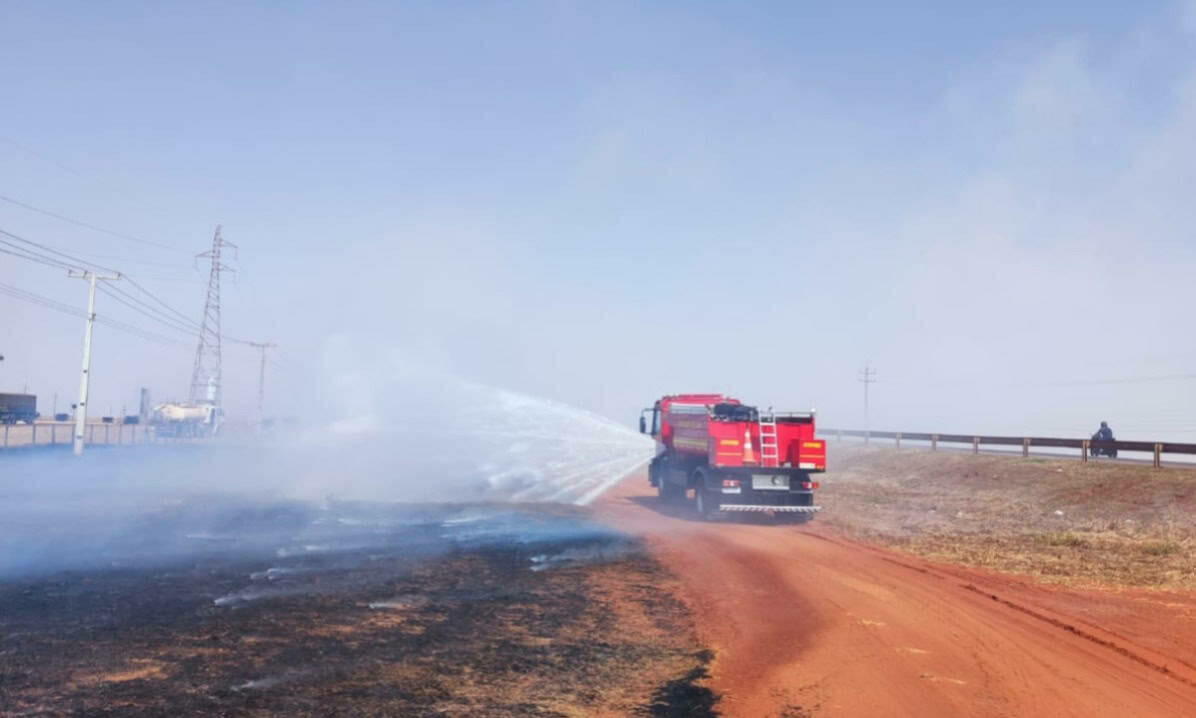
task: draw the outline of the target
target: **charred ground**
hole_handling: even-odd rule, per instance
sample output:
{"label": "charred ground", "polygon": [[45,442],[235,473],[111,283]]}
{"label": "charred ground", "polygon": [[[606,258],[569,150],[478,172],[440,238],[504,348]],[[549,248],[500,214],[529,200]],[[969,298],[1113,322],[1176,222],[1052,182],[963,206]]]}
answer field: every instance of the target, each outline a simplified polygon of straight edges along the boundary
{"label": "charred ground", "polygon": [[136,570],[112,569],[63,573],[0,583],[0,714],[159,715],[167,714],[284,715],[384,714],[422,716],[713,715],[716,698],[704,684],[710,654],[700,649],[687,608],[674,598],[674,579],[626,537],[584,533],[550,539],[455,542],[447,551],[323,551],[290,560],[236,560],[223,556]]}

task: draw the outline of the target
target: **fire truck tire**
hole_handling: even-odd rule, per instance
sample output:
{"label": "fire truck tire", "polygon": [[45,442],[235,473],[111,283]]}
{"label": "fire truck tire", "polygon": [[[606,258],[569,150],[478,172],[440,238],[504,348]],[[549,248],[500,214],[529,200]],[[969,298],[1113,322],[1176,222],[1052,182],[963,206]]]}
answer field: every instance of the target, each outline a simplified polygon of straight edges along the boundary
{"label": "fire truck tire", "polygon": [[695,506],[699,519],[704,520],[709,520],[711,513],[711,508],[706,497],[706,490],[704,484],[703,477],[699,476],[699,480],[695,483]]}

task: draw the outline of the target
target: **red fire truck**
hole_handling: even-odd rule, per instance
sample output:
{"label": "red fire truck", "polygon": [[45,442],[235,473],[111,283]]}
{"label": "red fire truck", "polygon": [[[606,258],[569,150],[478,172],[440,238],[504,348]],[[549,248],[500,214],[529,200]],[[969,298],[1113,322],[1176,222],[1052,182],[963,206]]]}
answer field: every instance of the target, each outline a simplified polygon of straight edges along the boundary
{"label": "red fire truck", "polygon": [[679,500],[693,489],[699,515],[705,518],[716,512],[768,512],[802,521],[809,520],[821,508],[814,503],[814,491],[819,485],[812,476],[826,470],[826,442],[815,438],[814,412],[782,413],[763,411],[721,394],[684,394],[663,397],[640,415],[640,432],[649,433],[656,439],[657,454],[649,466],[649,479],[662,501]]}

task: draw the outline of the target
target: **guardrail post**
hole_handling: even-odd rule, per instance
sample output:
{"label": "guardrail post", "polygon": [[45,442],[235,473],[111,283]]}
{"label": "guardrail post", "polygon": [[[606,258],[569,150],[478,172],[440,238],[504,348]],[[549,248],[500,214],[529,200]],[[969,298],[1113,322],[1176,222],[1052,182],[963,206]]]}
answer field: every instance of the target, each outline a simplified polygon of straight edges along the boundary
{"label": "guardrail post", "polygon": [[51,424],[51,432],[50,445],[52,446],[56,444],[56,430],[57,424]]}
{"label": "guardrail post", "polygon": [[1162,444],[1157,442],[1154,446],[1153,457],[1153,467],[1157,469],[1161,469],[1161,462]]}
{"label": "guardrail post", "polygon": [[902,436],[900,431],[895,434],[896,449],[900,449],[901,445],[901,440]]}
{"label": "guardrail post", "polygon": [[931,451],[937,451],[938,434],[931,434]]}
{"label": "guardrail post", "polygon": [[109,445],[109,432],[110,424],[104,424],[104,442],[105,446]]}
{"label": "guardrail post", "polygon": [[1090,449],[1090,440],[1082,440],[1082,445],[1081,449],[1082,453],[1081,459],[1085,464],[1088,460]]}
{"label": "guardrail post", "polygon": [[1023,440],[1022,454],[1024,458],[1029,457],[1030,439],[1025,437]]}
{"label": "guardrail post", "polygon": [[973,453],[978,455],[979,451],[980,440],[979,437],[973,437]]}
{"label": "guardrail post", "polygon": [[8,448],[9,438],[9,426],[6,422],[4,425],[4,448]]}
{"label": "guardrail post", "polygon": [[123,445],[123,423],[118,424],[118,438],[117,445]]}
{"label": "guardrail post", "polygon": [[32,432],[32,438],[31,445],[36,446],[37,442],[37,426],[36,422],[31,424]]}

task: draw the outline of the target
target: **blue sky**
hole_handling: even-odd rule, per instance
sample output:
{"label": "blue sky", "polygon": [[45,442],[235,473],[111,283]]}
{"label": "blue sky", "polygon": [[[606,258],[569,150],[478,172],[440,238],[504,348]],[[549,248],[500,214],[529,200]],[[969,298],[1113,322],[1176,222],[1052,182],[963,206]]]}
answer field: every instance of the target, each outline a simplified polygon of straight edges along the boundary
{"label": "blue sky", "polygon": [[[176,249],[149,248],[0,203],[0,228],[123,269],[187,313],[199,315],[204,277],[192,264],[218,222],[240,247],[238,280],[224,295],[227,333],[282,344],[273,374],[278,411],[309,412],[308,393],[335,394],[329,355],[400,356],[485,382],[545,396],[630,421],[638,407],[664,391],[722,389],[778,407],[816,403],[830,422],[862,421],[855,371],[868,359],[880,368],[873,424],[909,429],[1082,431],[1101,417],[1149,432],[1196,430],[1190,380],[1063,387],[1067,382],[1184,374],[1196,355],[1187,325],[1196,248],[1191,232],[1196,126],[1196,13],[1190,4],[838,4],[588,3],[509,4],[284,3],[5,3],[1,8],[0,194]],[[81,322],[0,296],[0,386],[67,395],[74,392]],[[189,338],[167,348],[102,330],[97,337],[94,400],[99,407],[132,405],[142,383],[162,398],[184,393],[190,370]],[[73,304],[83,288],[47,268],[0,257],[0,281]],[[229,408],[247,412],[257,387],[253,354],[228,348]],[[101,312],[150,328],[149,320],[101,303]],[[1100,324],[1085,320],[1095,306],[1108,318]]]}

